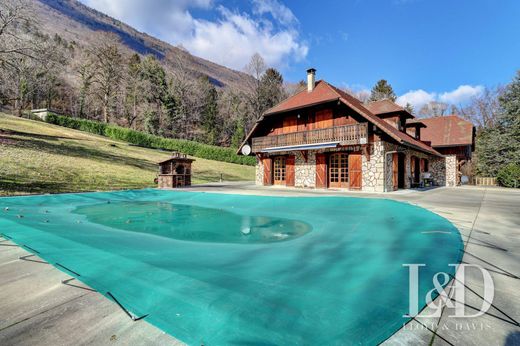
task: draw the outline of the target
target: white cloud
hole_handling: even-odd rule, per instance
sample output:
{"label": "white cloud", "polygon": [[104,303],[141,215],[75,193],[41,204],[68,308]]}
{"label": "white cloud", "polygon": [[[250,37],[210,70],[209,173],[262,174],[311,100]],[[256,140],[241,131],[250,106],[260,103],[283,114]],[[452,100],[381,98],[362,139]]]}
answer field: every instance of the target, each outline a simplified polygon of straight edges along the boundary
{"label": "white cloud", "polygon": [[[220,5],[215,7],[213,0],[182,0],[178,1],[156,0],[152,6],[148,0],[82,0],[86,4],[125,22],[140,30],[157,36],[162,39],[175,45],[181,45],[193,54],[223,65],[240,70],[246,65],[253,54],[259,53],[269,66],[284,67],[290,60],[299,61],[307,56],[308,45],[301,41],[295,27],[299,23],[290,9],[275,0],[262,1],[253,0],[252,13],[237,12]],[[210,20],[193,17],[191,9],[201,9],[216,11],[216,19]]]}
{"label": "white cloud", "polygon": [[453,104],[457,105],[468,101],[472,98],[479,95],[483,92],[484,88],[485,87],[478,85],[479,86],[461,85],[456,89],[450,92],[446,92],[439,95],[439,100],[446,103]]}
{"label": "white cloud", "polygon": [[253,4],[253,13],[260,15],[268,13],[276,20],[284,25],[291,25],[297,23],[298,21],[291,10],[280,2],[276,0],[252,0]]}
{"label": "white cloud", "polygon": [[399,105],[404,106],[409,102],[417,111],[426,104],[433,101],[457,105],[464,104],[469,101],[473,97],[478,96],[484,89],[484,87],[480,85],[474,86],[466,85],[462,85],[451,91],[439,93],[433,92],[427,92],[421,89],[408,91],[408,92],[398,97],[396,101]]}
{"label": "white cloud", "polygon": [[412,90],[402,95],[397,98],[396,103],[404,107],[407,103],[411,104],[414,108],[418,110],[420,108],[425,104],[436,99],[436,93],[429,93],[421,89],[417,90]]}

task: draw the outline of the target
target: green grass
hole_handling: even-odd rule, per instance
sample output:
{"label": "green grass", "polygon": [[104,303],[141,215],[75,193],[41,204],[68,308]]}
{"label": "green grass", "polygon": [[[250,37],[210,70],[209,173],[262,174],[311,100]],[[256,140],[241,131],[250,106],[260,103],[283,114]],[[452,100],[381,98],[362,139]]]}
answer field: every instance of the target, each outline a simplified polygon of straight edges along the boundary
{"label": "green grass", "polygon": [[[169,158],[170,152],[138,147],[124,142],[116,141],[100,136],[41,122],[19,118],[0,113],[0,196],[39,193],[54,193],[143,188],[156,186],[153,181],[156,176],[158,168],[157,162]],[[225,181],[254,180],[254,167],[196,158],[193,164],[193,184],[219,181],[221,173]]]}

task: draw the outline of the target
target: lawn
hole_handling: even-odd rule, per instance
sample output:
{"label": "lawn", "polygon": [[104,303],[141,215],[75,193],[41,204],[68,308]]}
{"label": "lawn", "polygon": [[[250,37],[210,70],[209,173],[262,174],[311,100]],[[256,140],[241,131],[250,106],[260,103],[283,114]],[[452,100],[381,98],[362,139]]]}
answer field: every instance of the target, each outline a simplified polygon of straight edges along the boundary
{"label": "lawn", "polygon": [[[155,187],[154,180],[157,173],[157,162],[168,158],[170,153],[165,151],[136,147],[124,142],[115,141],[107,138],[49,124],[15,117],[0,113],[0,195],[93,191]],[[219,181],[221,174],[225,181],[235,181],[254,180],[254,167],[196,158],[193,167],[193,184]]]}

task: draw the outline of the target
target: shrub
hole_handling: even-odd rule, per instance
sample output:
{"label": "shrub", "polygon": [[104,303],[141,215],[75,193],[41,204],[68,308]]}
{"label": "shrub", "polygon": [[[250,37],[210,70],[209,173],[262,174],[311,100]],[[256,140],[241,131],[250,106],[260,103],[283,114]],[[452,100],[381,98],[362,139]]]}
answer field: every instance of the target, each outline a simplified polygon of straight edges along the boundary
{"label": "shrub", "polygon": [[520,188],[520,164],[510,163],[503,167],[498,171],[497,178],[499,185],[506,187]]}
{"label": "shrub", "polygon": [[192,156],[206,159],[246,165],[256,165],[256,160],[252,157],[240,156],[235,153],[235,149],[208,145],[193,141],[165,138],[126,128],[95,121],[74,118],[52,114],[48,114],[46,121],[49,123],[108,137],[115,140],[124,141],[142,147],[178,151]]}

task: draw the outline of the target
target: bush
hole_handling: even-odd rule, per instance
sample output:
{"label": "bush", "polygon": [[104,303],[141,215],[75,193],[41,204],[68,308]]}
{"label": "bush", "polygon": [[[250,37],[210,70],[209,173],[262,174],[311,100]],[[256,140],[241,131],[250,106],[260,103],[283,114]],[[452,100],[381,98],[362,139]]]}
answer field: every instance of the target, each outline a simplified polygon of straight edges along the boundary
{"label": "bush", "polygon": [[497,182],[502,186],[507,187],[520,188],[520,164],[510,163],[499,170],[497,176]]}
{"label": "bush", "polygon": [[206,159],[245,165],[256,165],[256,160],[252,157],[240,156],[235,153],[235,149],[208,145],[192,141],[166,138],[145,133],[122,127],[99,122],[82,119],[78,119],[54,114],[49,114],[46,120],[49,123],[108,137],[115,140],[124,141],[142,147],[174,151],[178,151],[192,156]]}

